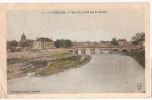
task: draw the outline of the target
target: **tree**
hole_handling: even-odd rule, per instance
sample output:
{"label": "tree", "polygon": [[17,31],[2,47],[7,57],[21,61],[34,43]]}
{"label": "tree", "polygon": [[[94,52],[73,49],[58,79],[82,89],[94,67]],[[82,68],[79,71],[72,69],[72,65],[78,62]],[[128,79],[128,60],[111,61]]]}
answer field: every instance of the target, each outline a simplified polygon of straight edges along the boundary
{"label": "tree", "polygon": [[134,45],[138,45],[140,41],[145,41],[145,33],[143,32],[139,33],[136,33],[135,36],[132,37],[132,44]]}
{"label": "tree", "polygon": [[64,43],[65,44],[64,47],[68,48],[72,46],[72,41],[70,40],[65,40]]}
{"label": "tree", "polygon": [[133,37],[132,38],[133,41],[144,41],[145,39],[145,33],[143,32],[139,33],[135,33],[137,34]]}
{"label": "tree", "polygon": [[62,48],[60,47],[68,48],[72,46],[72,41],[67,39],[66,40],[62,39],[60,40],[56,40],[55,43],[54,43],[56,48]]}
{"label": "tree", "polygon": [[10,42],[10,46],[15,47],[19,46],[18,45],[18,42],[15,40],[11,41]]}
{"label": "tree", "polygon": [[134,45],[138,45],[139,44],[138,41],[132,41],[131,43]]}
{"label": "tree", "polygon": [[113,38],[111,42],[112,45],[116,45],[117,47],[118,43],[117,40],[115,39],[117,38]]}
{"label": "tree", "polygon": [[18,42],[15,40],[11,40],[13,41],[7,42],[7,50],[8,48],[11,52],[15,52],[16,50],[17,45],[18,47]]}
{"label": "tree", "polygon": [[54,44],[56,48],[60,48],[61,47],[61,43],[60,40],[56,40],[54,43]]}

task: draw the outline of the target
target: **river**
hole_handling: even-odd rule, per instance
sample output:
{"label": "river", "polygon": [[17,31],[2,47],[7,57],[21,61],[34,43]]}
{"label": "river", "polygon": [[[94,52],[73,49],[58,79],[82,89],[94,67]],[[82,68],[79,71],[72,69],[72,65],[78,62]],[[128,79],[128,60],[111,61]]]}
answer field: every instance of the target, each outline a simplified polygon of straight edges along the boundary
{"label": "river", "polygon": [[92,58],[90,62],[78,68],[67,70],[63,72],[55,73],[55,74],[42,77],[33,77],[27,76],[19,78],[8,80],[8,93],[12,93],[12,91],[38,91],[41,93],[127,93],[144,92],[145,90],[145,69],[140,65],[132,58],[128,56],[116,54],[94,54],[96,55],[92,55]]}

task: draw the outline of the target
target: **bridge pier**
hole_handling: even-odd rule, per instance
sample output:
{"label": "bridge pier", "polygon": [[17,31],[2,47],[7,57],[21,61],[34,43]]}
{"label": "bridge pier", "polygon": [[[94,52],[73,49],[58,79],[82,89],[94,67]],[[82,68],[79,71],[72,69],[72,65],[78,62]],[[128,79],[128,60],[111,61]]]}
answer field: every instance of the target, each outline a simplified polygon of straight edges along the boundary
{"label": "bridge pier", "polygon": [[90,53],[93,54],[95,54],[95,49],[90,49]]}
{"label": "bridge pier", "polygon": [[81,55],[86,54],[86,50],[85,49],[81,49],[81,54],[83,54]]}
{"label": "bridge pier", "polygon": [[113,53],[112,50],[109,50],[109,53]]}
{"label": "bridge pier", "polygon": [[74,50],[74,54],[78,54],[78,50],[76,50],[78,49]]}
{"label": "bridge pier", "polygon": [[103,54],[103,50],[101,48],[100,50],[100,54]]}

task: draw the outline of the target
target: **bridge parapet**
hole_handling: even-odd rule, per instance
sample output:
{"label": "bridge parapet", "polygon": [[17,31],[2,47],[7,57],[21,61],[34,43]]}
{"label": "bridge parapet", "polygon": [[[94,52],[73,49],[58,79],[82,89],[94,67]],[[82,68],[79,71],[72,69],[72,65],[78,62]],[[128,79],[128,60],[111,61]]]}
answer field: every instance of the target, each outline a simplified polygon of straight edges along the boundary
{"label": "bridge parapet", "polygon": [[73,49],[77,49],[88,48],[129,48],[127,49],[132,48],[138,48],[136,49],[140,48],[144,48],[140,45],[119,45],[117,46],[111,45],[109,46],[87,46],[83,47],[85,46],[81,47],[81,46],[76,47],[72,47]]}
{"label": "bridge parapet", "polygon": [[121,46],[123,45],[119,46],[121,45],[117,46],[115,46],[111,45],[113,46],[108,46],[98,47],[94,46],[90,47],[77,47],[69,48],[69,50],[71,53],[78,54],[78,52],[81,52],[81,54],[86,54],[86,50],[87,52],[89,48],[89,51],[92,53],[90,54],[95,54],[96,49],[98,49],[100,52],[101,54],[103,51],[116,52],[124,52],[135,51],[139,49],[140,49],[144,48],[140,45],[125,45]]}

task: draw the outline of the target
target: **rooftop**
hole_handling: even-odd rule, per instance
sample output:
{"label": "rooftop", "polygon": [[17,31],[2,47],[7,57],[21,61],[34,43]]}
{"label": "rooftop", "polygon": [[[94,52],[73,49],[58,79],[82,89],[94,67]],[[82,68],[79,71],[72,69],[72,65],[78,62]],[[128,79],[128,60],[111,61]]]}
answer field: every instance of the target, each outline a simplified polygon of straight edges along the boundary
{"label": "rooftop", "polygon": [[126,39],[118,39],[118,41],[126,41]]}

